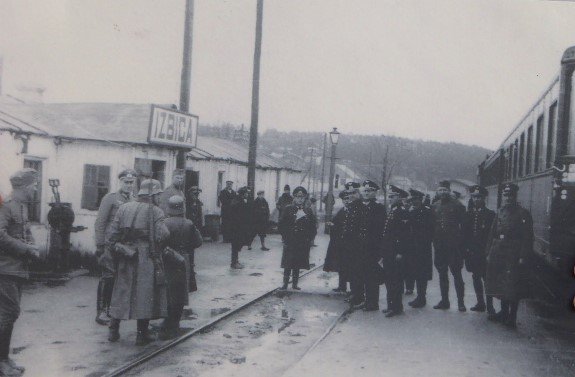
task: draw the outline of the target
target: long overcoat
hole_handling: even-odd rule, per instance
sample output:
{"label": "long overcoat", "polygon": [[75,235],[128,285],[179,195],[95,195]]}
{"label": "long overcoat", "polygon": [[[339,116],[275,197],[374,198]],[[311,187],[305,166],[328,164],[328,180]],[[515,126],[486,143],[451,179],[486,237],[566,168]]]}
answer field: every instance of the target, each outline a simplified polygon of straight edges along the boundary
{"label": "long overcoat", "polygon": [[377,203],[375,199],[373,199],[364,204],[367,209],[367,225],[366,248],[366,256],[362,270],[366,279],[366,283],[371,283],[381,285],[384,281],[384,272],[378,262],[381,256],[381,251],[384,235],[385,224],[387,216],[386,210],[383,204]]}
{"label": "long overcoat", "polygon": [[253,238],[253,231],[254,227],[253,218],[253,201],[244,199],[237,197],[239,198],[234,199],[231,205],[229,220],[229,234],[231,242],[239,247],[245,246],[250,244]]}
{"label": "long overcoat", "polygon": [[237,193],[233,190],[224,189],[219,193],[218,200],[221,206],[221,232],[225,240],[229,240],[231,236],[232,231],[231,226],[232,228],[232,205],[237,197]]}
{"label": "long overcoat", "polygon": [[528,280],[525,275],[525,265],[520,265],[519,260],[523,259],[525,264],[532,252],[533,242],[533,226],[531,214],[519,204],[503,206],[497,213],[489,234],[487,249],[486,294],[498,298],[508,300],[517,300],[530,294]]}
{"label": "long overcoat", "polygon": [[[408,221],[409,223],[408,212],[400,205],[394,205],[390,210],[385,221],[381,251],[381,256],[383,259],[383,268],[387,281],[397,281],[404,277],[407,251],[410,235]],[[399,255],[403,258],[399,261],[395,258]]]}
{"label": "long overcoat", "polygon": [[431,280],[433,273],[433,260],[432,251],[433,229],[433,217],[432,210],[428,207],[423,205],[417,208],[413,207],[408,211],[408,222],[410,234],[408,241],[408,247],[406,250],[406,278],[418,280]]}
{"label": "long overcoat", "polygon": [[368,210],[361,200],[355,200],[348,205],[342,225],[341,250],[341,259],[340,272],[344,272],[345,276],[359,278],[363,277],[362,273],[362,269],[368,256],[367,242],[368,230]]}
{"label": "long overcoat", "polygon": [[298,213],[300,210],[297,206],[292,204],[285,207],[278,226],[281,233],[284,238],[284,243],[281,263],[281,267],[285,269],[309,269],[309,259],[311,243],[317,232],[316,225],[316,219],[309,207],[305,207],[301,209],[304,215],[300,217]]}
{"label": "long overcoat", "polygon": [[333,224],[329,229],[330,240],[328,246],[324,263],[323,270],[327,272],[340,272],[342,261],[342,232],[343,222],[346,215],[346,208],[341,208],[332,219]]}
{"label": "long overcoat", "polygon": [[196,247],[201,244],[202,240],[198,236],[198,232],[192,221],[181,216],[174,216],[166,218],[165,223],[170,235],[167,241],[167,246],[179,253],[183,257],[184,263],[182,264],[175,263],[168,258],[164,258],[166,275],[168,287],[168,303],[175,306],[182,305],[184,306],[189,304],[188,292],[192,292],[197,290],[197,285],[195,280],[194,265],[190,262],[194,260],[193,256]]}
{"label": "long overcoat", "polygon": [[439,199],[434,202],[432,206],[434,217],[434,230],[433,247],[435,251],[435,256],[434,263],[437,269],[442,269],[448,268],[457,269],[461,269],[463,266],[464,243],[463,234],[463,224],[465,220],[465,215],[466,209],[459,201],[449,196],[447,199]]}
{"label": "long overcoat", "polygon": [[467,211],[464,226],[465,263],[467,271],[484,276],[486,272],[486,248],[490,230],[495,217],[495,212],[484,207],[476,209],[472,207]]}
{"label": "long overcoat", "polygon": [[[165,281],[155,281],[155,266],[150,254],[151,250],[149,236],[150,227],[149,210],[153,211],[153,218],[155,242],[155,252],[160,254],[170,233],[165,224],[163,211],[159,208],[148,203],[136,201],[121,205],[112,223],[107,237],[107,241],[117,260],[116,264],[115,279],[110,308],[110,317],[117,319],[153,319],[167,317],[167,293]],[[133,249],[137,250],[137,255],[129,258],[116,251],[115,246],[119,241]],[[128,239],[124,237],[127,229],[132,229],[132,232],[139,236]],[[161,260],[159,265],[163,267]]]}
{"label": "long overcoat", "polygon": [[256,197],[253,203],[253,212],[254,230],[255,234],[260,235],[266,235],[268,230],[269,222],[270,210],[269,205],[265,198]]}

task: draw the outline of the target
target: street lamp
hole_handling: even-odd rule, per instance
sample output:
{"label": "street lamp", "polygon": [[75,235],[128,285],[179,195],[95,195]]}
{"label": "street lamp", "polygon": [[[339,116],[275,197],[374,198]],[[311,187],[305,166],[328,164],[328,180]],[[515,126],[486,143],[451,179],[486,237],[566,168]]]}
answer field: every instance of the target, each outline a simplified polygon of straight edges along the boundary
{"label": "street lamp", "polygon": [[333,188],[335,171],[336,149],[340,134],[334,126],[333,131],[329,132],[331,144],[331,153],[330,168],[329,181],[328,192],[326,196],[326,210],[324,234],[329,234],[329,227],[328,223],[331,221],[332,217],[333,207],[335,200],[333,193]]}

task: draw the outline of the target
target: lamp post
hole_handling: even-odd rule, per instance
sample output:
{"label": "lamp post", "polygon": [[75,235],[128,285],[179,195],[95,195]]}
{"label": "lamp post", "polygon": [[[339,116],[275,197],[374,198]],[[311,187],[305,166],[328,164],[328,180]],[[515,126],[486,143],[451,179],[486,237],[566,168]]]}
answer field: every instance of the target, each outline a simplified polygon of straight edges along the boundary
{"label": "lamp post", "polygon": [[324,230],[325,234],[329,234],[329,227],[328,223],[331,221],[332,217],[333,207],[335,200],[333,193],[333,188],[335,172],[336,148],[339,138],[340,134],[335,127],[329,134],[331,143],[331,153],[330,168],[329,179],[328,192],[326,196],[326,211],[325,222],[326,222]]}

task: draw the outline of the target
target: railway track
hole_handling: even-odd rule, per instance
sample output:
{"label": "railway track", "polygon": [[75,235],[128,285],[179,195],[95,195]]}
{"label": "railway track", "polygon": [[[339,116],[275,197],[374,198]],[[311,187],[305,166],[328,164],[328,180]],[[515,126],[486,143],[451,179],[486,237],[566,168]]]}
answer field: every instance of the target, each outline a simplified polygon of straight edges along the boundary
{"label": "railway track", "polygon": [[[110,377],[121,376],[133,370],[138,367],[140,367],[177,346],[199,335],[208,333],[213,330],[216,326],[225,320],[227,320],[251,307],[255,304],[281,291],[279,287],[268,291],[245,303],[217,317],[198,328],[186,333],[139,357],[119,367],[104,374],[105,377]],[[304,355],[310,352],[330,334],[340,321],[349,314],[351,310],[345,310],[338,316],[333,321],[323,334],[306,350]],[[305,278],[317,271],[321,269],[324,265],[319,265],[304,273],[300,277],[300,279]]]}

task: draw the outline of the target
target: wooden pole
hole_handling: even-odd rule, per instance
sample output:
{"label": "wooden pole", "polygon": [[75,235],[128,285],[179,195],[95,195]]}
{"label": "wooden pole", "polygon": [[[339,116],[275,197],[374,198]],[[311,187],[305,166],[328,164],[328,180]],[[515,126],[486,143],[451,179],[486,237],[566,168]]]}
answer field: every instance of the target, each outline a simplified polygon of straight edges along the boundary
{"label": "wooden pole", "polygon": [[325,172],[325,165],[327,137],[327,133],[325,133],[324,136],[323,144],[322,157],[321,180],[320,189],[320,197],[319,199],[320,205],[319,212],[323,211],[323,207],[322,209],[323,203],[324,184]]}

